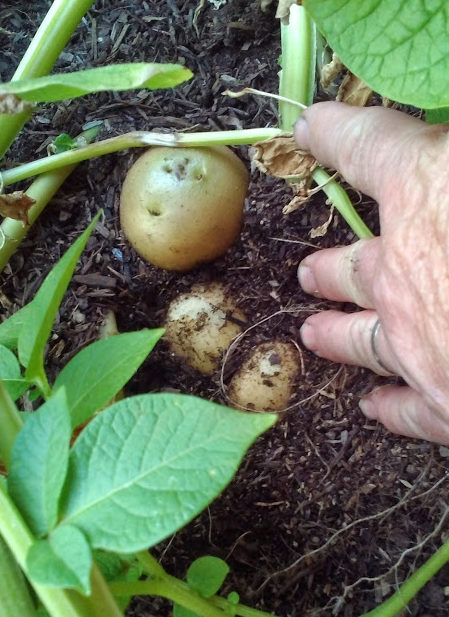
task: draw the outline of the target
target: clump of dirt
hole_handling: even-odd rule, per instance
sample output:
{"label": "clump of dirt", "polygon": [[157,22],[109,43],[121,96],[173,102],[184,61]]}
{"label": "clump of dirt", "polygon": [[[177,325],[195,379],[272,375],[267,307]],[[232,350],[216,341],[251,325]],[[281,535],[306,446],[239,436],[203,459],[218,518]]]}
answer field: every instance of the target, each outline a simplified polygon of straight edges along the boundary
{"label": "clump of dirt", "polygon": [[[243,602],[284,616],[361,615],[389,595],[441,544],[447,504],[447,449],[427,443],[395,437],[361,415],[357,400],[382,380],[367,370],[329,363],[300,348],[299,329],[305,316],[331,305],[302,294],[295,275],[299,260],[316,248],[350,243],[355,237],[335,214],[324,237],[310,241],[310,231],[328,221],[329,210],[321,193],[305,208],[286,216],[281,212],[292,196],[284,182],[253,173],[245,209],[244,229],[238,241],[224,257],[188,273],[165,272],[142,262],[124,239],[118,224],[119,191],[126,172],[139,153],[127,151],[81,164],[49,206],[3,274],[0,285],[0,308],[4,318],[30,300],[48,271],[101,207],[105,214],[89,242],[61,308],[47,354],[51,379],[80,348],[96,338],[99,325],[107,309],[114,309],[121,332],[162,325],[170,301],[196,284],[219,280],[238,300],[240,309],[250,317],[250,328],[224,364],[223,383],[227,385],[249,349],[275,337],[296,346],[303,367],[288,409],[280,416],[278,424],[253,446],[233,483],[201,516],[154,551],[169,571],[183,577],[190,561],[206,553],[225,558],[231,567],[225,590],[237,589]],[[207,2],[197,16],[195,0],[97,0],[59,60],[56,70],[72,70],[109,63],[150,60],[184,63],[195,72],[192,81],[170,91],[107,93],[41,106],[8,154],[5,165],[14,165],[43,155],[46,144],[62,131],[76,135],[87,120],[103,120],[102,137],[115,135],[131,129],[194,131],[276,126],[276,108],[270,100],[250,97],[235,100],[222,97],[222,91],[249,86],[276,92],[280,43],[273,7],[263,13],[257,2],[229,1],[216,10]],[[129,385],[128,394],[166,390],[185,392],[224,403],[227,399],[219,371],[207,377],[177,360],[163,340]],[[28,5],[25,12],[11,1],[0,6],[1,79],[8,80],[49,5],[42,0]],[[444,568],[410,605],[410,616],[447,615],[449,604],[446,583],[448,568]],[[128,615],[170,614],[169,604],[149,598],[134,599]],[[374,231],[378,223],[373,201],[349,191],[363,217]],[[236,152],[248,164],[247,151],[242,147]]]}

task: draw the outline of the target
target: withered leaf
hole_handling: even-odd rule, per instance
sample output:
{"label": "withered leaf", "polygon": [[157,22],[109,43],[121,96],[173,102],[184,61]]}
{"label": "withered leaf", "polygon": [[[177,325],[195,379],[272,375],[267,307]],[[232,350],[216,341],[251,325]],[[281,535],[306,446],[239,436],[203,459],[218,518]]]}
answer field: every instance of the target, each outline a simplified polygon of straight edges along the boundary
{"label": "withered leaf", "polygon": [[341,101],[354,106],[364,106],[368,103],[372,96],[373,92],[364,81],[348,71],[343,80],[339,88],[336,99],[337,101]]}
{"label": "withered leaf", "polygon": [[326,90],[344,68],[344,66],[341,60],[338,55],[334,51],[331,61],[322,67],[320,81],[321,86]]}
{"label": "withered leaf", "polygon": [[283,24],[287,25],[289,22],[290,6],[294,4],[302,5],[302,0],[279,0],[277,9],[276,14],[276,18],[280,19]]}
{"label": "withered leaf", "polygon": [[22,191],[16,191],[10,194],[0,195],[0,216],[7,217],[22,221],[23,225],[29,225],[28,212],[30,208],[35,202],[35,200],[31,198]]}
{"label": "withered leaf", "polygon": [[309,200],[314,191],[310,192],[310,188],[312,183],[312,177],[310,177],[301,181],[301,182],[290,185],[293,192],[293,196],[291,200],[284,206],[282,210],[283,214],[289,214],[297,210],[302,209]]}
{"label": "withered leaf", "polygon": [[0,94],[0,114],[4,114],[13,115],[25,111],[33,109],[34,105],[33,103],[20,99],[19,97],[13,94]]}
{"label": "withered leaf", "polygon": [[299,148],[291,134],[285,134],[255,144],[250,150],[250,154],[252,161],[254,167],[266,174],[275,177],[285,179],[308,179],[318,164],[315,158],[310,154],[299,149]]}

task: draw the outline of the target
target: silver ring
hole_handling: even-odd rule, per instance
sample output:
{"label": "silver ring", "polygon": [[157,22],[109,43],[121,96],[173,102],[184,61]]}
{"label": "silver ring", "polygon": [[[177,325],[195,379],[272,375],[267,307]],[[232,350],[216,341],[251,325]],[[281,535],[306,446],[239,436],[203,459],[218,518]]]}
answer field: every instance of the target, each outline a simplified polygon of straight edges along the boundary
{"label": "silver ring", "polygon": [[372,353],[374,358],[381,368],[391,374],[391,370],[384,364],[379,355],[377,348],[377,342],[376,344],[377,337],[381,324],[380,320],[378,318],[375,323],[371,332],[371,337],[370,339],[371,343],[371,347]]}

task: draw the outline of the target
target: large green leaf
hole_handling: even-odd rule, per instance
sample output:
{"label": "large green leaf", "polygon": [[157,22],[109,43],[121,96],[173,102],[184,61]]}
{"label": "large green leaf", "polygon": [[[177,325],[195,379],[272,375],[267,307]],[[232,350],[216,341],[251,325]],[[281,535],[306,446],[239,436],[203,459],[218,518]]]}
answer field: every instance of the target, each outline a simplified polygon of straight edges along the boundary
{"label": "large green leaf", "polygon": [[97,410],[105,406],[112,398],[129,380],[163,334],[164,329],[154,329],[120,334],[95,342],[82,350],[68,363],[57,377],[54,388],[65,386],[73,427],[85,421]]}
{"label": "large green leaf", "polygon": [[33,582],[49,587],[66,588],[73,588],[85,594],[90,594],[90,572],[92,565],[92,556],[90,547],[84,535],[75,527],[68,525],[62,525],[54,530],[48,539],[36,541],[29,549],[26,559],[27,573]]}
{"label": "large green leaf", "polygon": [[69,415],[64,390],[60,389],[34,413],[30,415],[17,437],[13,446],[11,466],[8,477],[8,491],[35,536],[43,536],[56,526],[59,501],[67,470],[71,429]]}
{"label": "large green leaf", "polygon": [[434,108],[449,105],[449,55],[447,47],[447,39],[449,28],[449,5],[447,0],[398,0],[304,0],[304,4],[333,49],[353,73],[365,80],[371,88],[382,95],[397,101],[424,108]]}
{"label": "large green leaf", "polygon": [[28,382],[21,378],[21,372],[19,363],[16,357],[12,351],[6,347],[0,344],[0,378],[12,399],[15,400],[21,396],[28,388]]}
{"label": "large green leaf", "polygon": [[215,498],[231,480],[245,451],[258,435],[274,423],[276,416],[271,414],[249,414],[238,412],[204,400],[179,394],[155,394],[137,396],[118,402],[97,416],[83,431],[71,451],[68,476],[61,508],[62,522],[75,525],[83,531],[93,547],[120,552],[133,552],[155,544],[173,533],[193,518]]}
{"label": "large green leaf", "polygon": [[188,69],[178,64],[138,63],[126,63],[124,64],[112,65],[76,72],[56,74],[31,79],[19,80],[0,84],[0,94],[14,94],[25,100],[36,102],[49,102],[82,96],[90,93],[108,90],[116,91],[140,88],[146,88],[150,90],[173,87],[191,78],[193,73]]}
{"label": "large green leaf", "polygon": [[33,300],[29,305],[20,332],[18,343],[19,360],[26,369],[26,378],[31,381],[36,379],[42,382],[46,381],[43,363],[44,359],[44,349],[52,328],[55,317],[80,255],[98,219],[99,212],[85,231],[67,251],[46,277]]}

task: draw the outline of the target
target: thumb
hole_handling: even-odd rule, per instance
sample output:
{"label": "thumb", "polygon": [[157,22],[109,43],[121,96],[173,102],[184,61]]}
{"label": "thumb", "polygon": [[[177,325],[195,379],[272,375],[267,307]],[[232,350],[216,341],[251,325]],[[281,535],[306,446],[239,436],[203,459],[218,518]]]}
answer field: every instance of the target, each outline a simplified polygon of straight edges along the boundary
{"label": "thumb", "polygon": [[440,125],[431,126],[402,112],[380,107],[359,108],[336,102],[324,102],[313,105],[304,111],[295,126],[294,131],[295,138],[300,148],[310,151],[322,165],[339,171],[349,184],[380,202],[383,194],[388,191],[388,183],[398,183],[398,175],[405,178],[410,172],[410,167],[414,165],[413,156],[419,155],[420,149],[416,139],[426,140],[429,135],[440,134],[442,129]]}
{"label": "thumb", "polygon": [[390,386],[381,387],[374,390],[360,401],[359,405],[363,413],[370,419],[376,419],[380,422],[389,430],[400,435],[423,439],[442,444],[449,445],[449,420],[441,416],[438,411],[429,408],[422,396],[415,390],[407,386]]}

